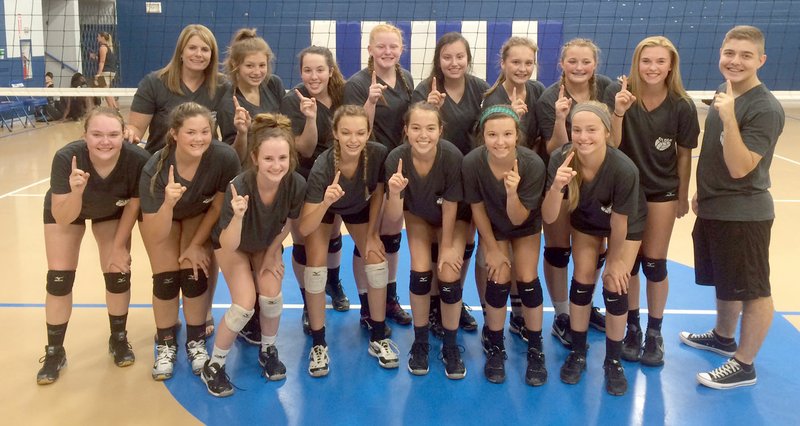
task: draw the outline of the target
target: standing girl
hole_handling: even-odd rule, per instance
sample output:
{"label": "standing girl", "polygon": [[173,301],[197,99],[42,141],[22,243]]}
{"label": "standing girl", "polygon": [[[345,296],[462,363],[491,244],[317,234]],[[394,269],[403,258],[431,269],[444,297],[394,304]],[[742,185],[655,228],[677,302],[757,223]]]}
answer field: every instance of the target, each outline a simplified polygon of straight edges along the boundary
{"label": "standing girl", "polygon": [[165,67],[144,77],[140,82],[132,103],[125,138],[138,144],[146,131],[150,132],[145,149],[152,154],[164,147],[169,127],[169,117],[172,109],[185,102],[193,102],[215,111],[220,97],[224,92],[223,81],[218,70],[218,47],[213,34],[206,26],[194,24],[185,27],[180,34],[171,60]]}
{"label": "standing girl", "polygon": [[[113,81],[118,70],[118,57],[114,51],[112,38],[110,34],[106,32],[99,32],[97,38],[99,46],[97,55],[98,69],[95,79],[97,86],[108,88],[112,87]],[[109,108],[118,109],[118,105],[114,96],[106,96],[106,101]]]}
{"label": "standing girl", "polygon": [[271,112],[278,112],[285,90],[281,79],[276,75],[272,74],[274,58],[274,54],[265,40],[258,36],[255,29],[240,29],[233,37],[224,63],[225,71],[230,83],[221,98],[218,110],[218,119],[222,141],[233,146],[243,164],[250,161],[247,157],[248,148],[247,137],[250,118],[260,113]]}
{"label": "standing girl", "polygon": [[[403,117],[410,104],[414,82],[410,72],[401,67],[399,61],[404,48],[402,33],[399,28],[389,24],[379,24],[370,31],[368,50],[369,54],[368,67],[351,76],[345,87],[344,104],[363,105],[368,115],[373,132],[374,140],[386,146],[389,151],[402,144],[403,128]],[[389,284],[387,288],[386,315],[399,324],[406,325],[411,323],[411,317],[403,310],[398,301],[396,279],[402,228],[403,224],[401,220],[394,223],[383,221],[380,225],[380,237],[386,249],[389,268]],[[370,324],[365,316],[371,311],[368,307],[369,300],[365,295],[359,294],[362,304],[362,325]]]}
{"label": "standing girl", "polygon": [[[548,154],[570,141],[571,131],[570,111],[575,103],[602,99],[606,89],[611,82],[608,77],[596,73],[600,52],[599,48],[589,39],[577,38],[567,42],[561,49],[560,62],[562,73],[560,80],[549,87],[544,91],[537,104],[537,113],[540,135]],[[550,332],[569,348],[569,305],[567,289],[567,267],[571,253],[570,230],[567,205],[561,208],[562,215],[556,220],[544,225],[545,242],[544,259],[544,271],[546,283],[556,315]],[[592,305],[590,323],[595,329],[605,331],[605,319],[598,309]],[[605,261],[605,254],[602,250],[597,262],[597,272],[601,269]]]}
{"label": "standing girl", "polygon": [[284,115],[260,114],[255,117],[248,139],[253,141],[250,148],[251,167],[232,181],[227,191],[220,219],[212,234],[212,242],[231,294],[232,304],[223,317],[217,332],[211,357],[202,370],[201,377],[211,395],[223,397],[234,392],[225,370],[226,359],[238,333],[255,313],[256,302],[260,306],[261,348],[258,359],[267,380],[283,380],[287,370],[280,360],[276,346],[277,332],[283,305],[281,286],[284,270],[282,259],[283,241],[288,234],[291,222],[299,217],[305,194],[305,179],[293,171],[297,163],[290,122]]}
{"label": "standing girl", "polygon": [[411,257],[410,294],[415,335],[408,363],[409,372],[416,375],[428,374],[428,338],[430,295],[433,279],[431,248],[433,243],[440,247],[437,263],[437,274],[442,313],[443,336],[442,359],[445,365],[446,376],[451,379],[461,379],[467,374],[456,341],[461,314],[461,297],[463,288],[461,273],[466,236],[469,226],[469,217],[463,204],[458,208],[462,198],[461,171],[462,156],[457,147],[441,138],[442,126],[440,112],[435,105],[424,102],[412,104],[405,116],[407,143],[391,151],[386,162],[388,197],[384,214],[391,220],[400,220],[404,215]]}
{"label": "standing girl", "polygon": [[228,183],[239,172],[239,159],[231,147],[211,138],[215,124],[210,111],[201,105],[189,102],[176,107],[171,114],[166,146],[150,159],[145,167],[140,183],[143,219],[140,228],[153,273],[153,306],[157,330],[156,343],[157,353],[152,375],[156,381],[171,378],[177,349],[174,330],[178,315],[179,295],[183,292],[183,306],[187,332],[187,352],[194,375],[199,375],[208,356],[205,346],[206,331],[205,324],[208,307],[207,292],[211,258],[210,233],[218,219]]}
{"label": "standing girl", "polygon": [[127,339],[126,323],[130,297],[130,235],[139,213],[139,177],[148,157],[147,153],[140,148],[123,142],[124,122],[118,111],[108,108],[95,108],[86,116],[84,138],[60,149],[54,157],[51,176],[51,188],[45,196],[44,211],[45,242],[48,267],[46,290],[46,316],[48,341],[42,367],[37,374],[37,384],[50,384],[58,379],[60,370],[67,365],[63,343],[72,307],[72,292],[82,237],[85,232],[85,220],[90,219],[100,255],[100,263],[104,278],[111,331],[109,350],[117,366],[124,367],[134,363],[135,358]]}
{"label": "standing girl", "polygon": [[396,346],[385,334],[385,309],[388,274],[385,250],[377,232],[384,194],[384,163],[387,153],[386,148],[379,143],[368,141],[370,133],[369,118],[363,107],[346,105],[338,108],[333,118],[334,146],[319,156],[310,173],[305,204],[302,211],[299,230],[305,237],[307,252],[307,265],[304,276],[306,300],[313,344],[310,355],[309,372],[313,377],[326,376],[329,370],[329,360],[325,332],[325,296],[327,249],[334,216],[340,215],[355,243],[355,250],[364,255],[352,257],[354,274],[364,274],[368,283],[369,312],[371,333],[368,352],[385,368],[395,368],[399,365]]}
{"label": "standing girl", "polygon": [[623,359],[651,366],[663,365],[664,348],[661,327],[669,287],[666,263],[669,243],[675,219],[685,216],[689,209],[688,189],[691,172],[691,150],[696,147],[699,134],[699,124],[695,107],[683,87],[679,66],[679,55],[674,45],[662,35],[643,39],[635,48],[629,81],[623,77],[622,85],[614,84],[606,91],[606,101],[613,110],[612,124],[613,142],[637,165],[647,202],[648,214],[640,251],[636,260],[647,280],[648,323],[644,342],[639,320],[639,302],[640,282],[637,268],[632,275],[628,292],[629,304],[627,333],[623,345]]}
{"label": "standing girl", "polygon": [[528,350],[527,355],[526,383],[533,386],[543,385],[547,377],[541,338],[542,322],[542,290],[537,271],[540,244],[541,216],[540,207],[546,173],[544,163],[538,155],[523,146],[519,117],[510,105],[495,105],[485,109],[479,121],[480,129],[479,140],[483,144],[465,156],[462,170],[466,201],[471,204],[473,219],[480,235],[480,247],[487,266],[488,278],[485,291],[486,309],[486,322],[483,339],[484,349],[487,355],[484,371],[486,378],[493,383],[502,383],[505,379],[504,363],[506,356],[503,333],[508,298],[512,277],[517,283],[527,327]]}
{"label": "standing girl", "polygon": [[570,290],[570,303],[571,351],[561,369],[560,376],[562,381],[568,384],[577,384],[585,367],[587,349],[586,338],[596,277],[597,259],[603,248],[603,240],[608,238],[607,263],[603,271],[603,293],[607,314],[605,372],[607,392],[613,395],[623,395],[627,390],[627,381],[620,361],[628,301],[627,294],[628,284],[641,241],[647,208],[639,183],[638,172],[634,163],[618,150],[607,145],[611,132],[611,121],[607,106],[594,100],[576,104],[571,113],[571,126],[572,142],[553,152],[548,169],[548,188],[542,208],[545,223],[552,223],[560,217],[565,189],[568,195],[567,210],[572,230],[574,273]]}

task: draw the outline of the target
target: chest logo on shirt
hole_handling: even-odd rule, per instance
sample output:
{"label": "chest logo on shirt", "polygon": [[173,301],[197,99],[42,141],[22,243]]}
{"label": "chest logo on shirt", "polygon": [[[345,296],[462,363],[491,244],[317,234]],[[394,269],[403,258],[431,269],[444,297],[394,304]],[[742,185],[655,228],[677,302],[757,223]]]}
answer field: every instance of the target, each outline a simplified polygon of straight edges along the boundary
{"label": "chest logo on shirt", "polygon": [[673,139],[664,137],[660,137],[658,138],[657,138],[654,144],[655,148],[659,151],[664,151],[672,146]]}
{"label": "chest logo on shirt", "polygon": [[203,204],[207,204],[211,203],[214,199],[214,196],[212,196],[203,200]]}
{"label": "chest logo on shirt", "polygon": [[613,204],[608,204],[607,206],[602,204],[600,208],[603,213],[611,215],[612,209]]}
{"label": "chest logo on shirt", "polygon": [[116,202],[115,205],[119,207],[123,207],[127,205],[130,201],[130,199],[121,199]]}

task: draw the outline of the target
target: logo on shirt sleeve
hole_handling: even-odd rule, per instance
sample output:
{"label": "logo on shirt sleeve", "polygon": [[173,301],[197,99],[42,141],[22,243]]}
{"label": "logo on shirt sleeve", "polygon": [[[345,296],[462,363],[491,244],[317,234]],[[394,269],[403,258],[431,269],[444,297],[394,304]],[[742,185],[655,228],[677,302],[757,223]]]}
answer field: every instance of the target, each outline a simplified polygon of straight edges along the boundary
{"label": "logo on shirt sleeve", "polygon": [[654,144],[655,148],[659,151],[664,151],[672,146],[673,140],[674,139],[664,137],[661,137],[657,138]]}
{"label": "logo on shirt sleeve", "polygon": [[602,212],[609,215],[612,213],[612,209],[613,203],[611,204],[605,205],[601,205],[600,209],[601,209]]}
{"label": "logo on shirt sleeve", "polygon": [[214,199],[214,197],[213,195],[203,200],[203,204],[207,204],[211,203]]}
{"label": "logo on shirt sleeve", "polygon": [[127,205],[130,201],[130,199],[120,199],[114,204],[119,207],[123,207]]}

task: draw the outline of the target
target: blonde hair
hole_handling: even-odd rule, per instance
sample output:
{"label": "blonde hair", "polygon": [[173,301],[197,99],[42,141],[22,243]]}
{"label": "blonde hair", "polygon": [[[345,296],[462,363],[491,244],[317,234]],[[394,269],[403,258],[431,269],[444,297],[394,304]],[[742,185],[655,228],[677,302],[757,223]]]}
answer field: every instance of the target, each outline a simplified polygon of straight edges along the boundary
{"label": "blonde hair", "polygon": [[100,39],[101,38],[105,42],[101,43],[101,46],[104,45],[108,48],[109,51],[113,53],[114,51],[113,46],[113,42],[111,34],[107,32],[99,32]]}
{"label": "blonde hair", "polygon": [[115,119],[119,122],[122,129],[124,130],[125,126],[125,122],[123,117],[117,109],[101,106],[97,106],[89,111],[84,118],[84,132],[88,131],[89,124],[92,119],[97,116],[101,115],[110,117]]}
{"label": "blonde hair", "polygon": [[[533,51],[534,61],[534,68],[537,64],[537,58],[538,47],[535,42],[534,42],[528,38],[513,36],[508,39],[502,46],[500,50],[500,58],[499,63],[502,64],[507,59],[510,49],[518,46],[527,47]],[[500,72],[496,81],[484,95],[484,98],[489,96],[496,91],[497,88],[505,82],[506,78],[504,72]]]}
{"label": "blonde hair", "polygon": [[[376,34],[384,32],[388,32],[396,34],[400,40],[402,46],[403,40],[403,35],[401,30],[396,26],[389,24],[379,24],[370,31],[369,40],[370,47],[373,44]],[[404,77],[399,61],[395,65],[395,70],[398,78],[402,83],[404,88],[410,97],[412,93],[412,89]],[[374,70],[374,58],[370,54],[367,67],[371,74]]]}
{"label": "blonde hair", "polygon": [[[355,105],[343,105],[335,111],[332,122],[332,126],[334,131],[334,139],[338,130],[338,126],[342,118],[347,117],[363,117],[367,125],[368,134],[371,131],[369,123],[369,117],[363,106]],[[361,152],[361,160],[363,160],[363,179],[365,186],[365,197],[369,197],[369,189],[367,185],[368,181],[367,177],[368,165],[368,161],[367,146]],[[334,151],[334,173],[340,170],[341,154],[341,147],[338,138],[333,145]]]}
{"label": "blonde hair", "polygon": [[670,40],[662,36],[652,36],[644,39],[636,46],[632,61],[630,74],[628,78],[628,90],[637,97],[637,102],[641,105],[642,99],[639,95],[639,90],[644,84],[641,79],[639,65],[642,53],[645,48],[656,47],[660,47],[664,48],[669,52],[671,64],[671,69],[668,74],[665,83],[669,92],[688,101],[690,99],[683,85],[680,70],[680,61],[678,51]]}
{"label": "blonde hair", "polygon": [[248,133],[248,141],[251,141],[248,151],[252,160],[250,168],[255,170],[255,159],[257,159],[259,150],[264,141],[274,138],[285,140],[289,146],[290,156],[290,167],[287,176],[291,174],[297,167],[298,161],[291,124],[291,120],[286,116],[281,114],[265,113],[260,113],[254,118]]}
{"label": "blonde hair", "polygon": [[765,55],[765,38],[763,32],[759,29],[757,27],[745,25],[741,25],[733,28],[727,32],[723,41],[723,45],[730,40],[745,40],[753,42],[758,49],[759,55]]}
{"label": "blonde hair", "polygon": [[[608,134],[606,144],[608,145],[610,141],[610,134],[611,130],[610,126],[611,118],[607,104],[593,100],[577,103],[571,113],[571,117],[578,112],[590,112],[598,116]],[[571,168],[577,173],[568,184],[568,199],[569,211],[572,212],[578,207],[580,194],[580,187],[583,181],[584,173],[583,166],[577,153],[573,156]],[[574,142],[569,151],[564,153],[564,159],[571,153],[576,152]],[[564,161],[563,160],[550,160],[553,161]]]}
{"label": "blonde hair", "polygon": [[169,63],[163,68],[157,71],[157,75],[164,83],[171,92],[181,95],[185,95],[181,89],[182,77],[182,54],[190,39],[195,36],[199,38],[210,47],[211,52],[211,56],[209,64],[204,71],[205,81],[207,85],[210,97],[213,98],[215,94],[220,76],[217,70],[218,66],[219,54],[216,40],[212,32],[205,26],[198,24],[190,24],[183,29],[180,34],[172,57]]}
{"label": "blonde hair", "polygon": [[[576,47],[584,47],[588,48],[592,51],[595,62],[595,71],[590,78],[589,82],[590,90],[590,100],[597,100],[599,97],[597,92],[596,77],[596,70],[599,65],[600,50],[592,40],[584,38],[574,38],[563,45],[560,52],[560,58],[559,62],[563,62],[565,60],[567,51],[571,48]],[[562,66],[562,71],[559,84],[561,86],[566,86],[566,76]]]}
{"label": "blonde hair", "polygon": [[238,87],[239,81],[238,72],[241,65],[247,56],[253,54],[261,53],[266,56],[267,66],[267,72],[265,80],[269,79],[272,73],[274,58],[274,54],[267,42],[261,37],[257,35],[256,29],[245,28],[237,31],[233,37],[227,52],[227,57],[224,63],[224,68],[229,80],[233,83],[234,87]]}

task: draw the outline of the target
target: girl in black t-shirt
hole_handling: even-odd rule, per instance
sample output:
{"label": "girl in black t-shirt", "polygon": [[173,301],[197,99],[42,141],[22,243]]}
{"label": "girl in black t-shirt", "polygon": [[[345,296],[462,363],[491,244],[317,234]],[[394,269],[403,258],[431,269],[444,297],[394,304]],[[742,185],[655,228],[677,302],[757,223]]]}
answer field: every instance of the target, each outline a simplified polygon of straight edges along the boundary
{"label": "girl in black t-shirt", "polygon": [[297,163],[289,118],[280,115],[260,114],[255,117],[248,138],[253,142],[250,146],[251,168],[232,180],[227,191],[220,219],[212,233],[212,242],[231,295],[232,303],[219,325],[211,358],[204,366],[201,376],[210,394],[222,397],[234,392],[225,369],[226,359],[238,332],[256,312],[254,308],[257,303],[260,307],[260,333],[261,348],[258,359],[263,369],[263,376],[269,380],[281,380],[285,378],[286,368],[279,358],[276,343],[279,322],[283,306],[281,286],[284,270],[282,258],[283,244],[293,221],[298,218],[305,194],[305,181],[294,169]]}
{"label": "girl in black t-shirt", "polygon": [[512,279],[517,283],[527,329],[525,333],[528,341],[526,383],[533,386],[543,385],[547,378],[541,337],[542,323],[542,289],[538,274],[541,222],[540,204],[545,180],[545,166],[540,157],[522,144],[519,117],[510,105],[495,105],[485,109],[480,118],[479,141],[483,144],[465,156],[462,170],[465,199],[471,206],[474,221],[480,235],[480,249],[487,268],[485,325],[482,340],[487,357],[483,373],[490,382],[500,383],[505,380],[504,361],[506,357],[503,333],[506,310]]}
{"label": "girl in black t-shirt", "polygon": [[623,345],[623,359],[651,366],[663,365],[664,348],[661,327],[669,286],[666,263],[670,239],[676,218],[683,217],[689,210],[689,182],[691,174],[691,150],[696,147],[700,129],[696,109],[683,87],[680,73],[678,52],[673,44],[662,35],[643,39],[635,48],[629,80],[623,77],[622,84],[614,84],[607,89],[606,102],[613,108],[612,129],[615,145],[633,160],[640,172],[641,183],[647,197],[648,215],[640,252],[637,260],[647,280],[648,322],[646,334],[642,333],[639,317],[640,282],[638,272],[632,275],[629,288],[628,330]]}
{"label": "girl in black t-shirt", "polygon": [[231,147],[212,138],[214,124],[210,110],[196,103],[184,103],[175,108],[171,114],[167,145],[150,159],[144,169],[140,183],[143,218],[140,228],[153,273],[153,307],[157,331],[157,353],[152,375],[155,380],[165,380],[171,377],[177,349],[174,329],[177,321],[180,294],[183,293],[183,307],[187,330],[187,352],[194,374],[199,375],[208,357],[205,346],[208,303],[208,275],[217,271],[211,249],[210,238],[211,230],[218,219],[226,190],[230,181],[239,171],[239,159]]}
{"label": "girl in black t-shirt", "polygon": [[63,343],[72,307],[72,290],[86,220],[92,220],[92,230],[98,245],[101,267],[104,277],[111,332],[109,350],[117,366],[124,367],[134,363],[135,358],[127,339],[126,323],[130,296],[130,235],[139,213],[139,177],[148,157],[145,150],[123,142],[124,122],[117,110],[109,108],[95,108],[86,116],[84,138],[60,149],[54,157],[50,182],[52,186],[45,196],[44,211],[45,244],[48,266],[47,278],[46,317],[48,341],[42,367],[37,374],[37,384],[50,384],[58,379],[60,369],[67,365]]}
{"label": "girl in black t-shirt", "polygon": [[456,341],[461,315],[461,297],[463,288],[462,271],[469,221],[469,216],[461,204],[462,214],[458,217],[459,204],[462,200],[461,169],[462,155],[456,146],[441,138],[442,126],[440,111],[432,104],[425,102],[412,104],[406,115],[406,133],[408,142],[392,151],[386,161],[388,195],[384,214],[389,220],[397,221],[404,217],[411,256],[410,294],[415,335],[408,363],[409,372],[416,375],[428,374],[428,338],[430,295],[434,275],[431,269],[433,243],[439,247],[436,274],[441,301],[443,334],[442,359],[445,364],[445,375],[451,379],[461,379],[467,374]]}
{"label": "girl in black t-shirt", "polygon": [[[593,291],[595,287],[597,259],[603,248],[603,239],[608,238],[607,262],[603,272],[603,293],[606,309],[606,356],[604,364],[607,391],[613,395],[623,395],[627,390],[627,382],[620,360],[628,305],[627,292],[628,284],[644,228],[646,208],[640,194],[638,171],[631,161],[618,150],[607,145],[611,129],[610,115],[605,104],[593,101],[576,104],[572,111],[572,143],[553,152],[550,161],[548,177],[548,188],[542,208],[545,223],[552,223],[558,219],[562,210],[566,210],[572,227],[574,274],[570,291],[570,309],[571,351],[560,371],[561,381],[570,384],[577,384],[586,366],[587,336]],[[564,203],[564,189],[569,196]]]}
{"label": "girl in black t-shirt", "polygon": [[338,108],[333,118],[334,146],[322,153],[314,164],[309,176],[305,203],[301,216],[299,230],[305,237],[307,253],[307,266],[304,274],[306,301],[313,345],[310,355],[309,374],[315,377],[328,375],[329,359],[325,333],[325,289],[327,270],[328,243],[335,215],[340,215],[355,243],[358,256],[354,252],[353,273],[362,277],[356,283],[366,282],[368,286],[367,295],[370,317],[369,322],[371,330],[369,353],[377,358],[383,368],[398,368],[398,358],[396,344],[386,337],[385,324],[388,271],[385,249],[378,233],[384,194],[384,174],[383,167],[387,152],[383,145],[368,140],[370,133],[369,118],[362,106],[345,105]]}

